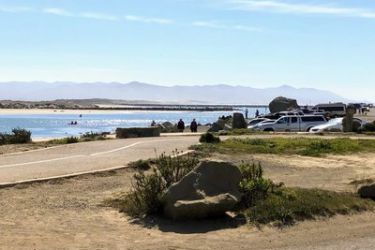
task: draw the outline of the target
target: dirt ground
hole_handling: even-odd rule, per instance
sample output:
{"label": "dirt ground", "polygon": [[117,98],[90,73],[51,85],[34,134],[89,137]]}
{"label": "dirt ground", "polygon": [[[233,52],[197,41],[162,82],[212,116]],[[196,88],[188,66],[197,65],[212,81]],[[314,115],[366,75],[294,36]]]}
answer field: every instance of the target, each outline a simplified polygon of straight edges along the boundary
{"label": "dirt ground", "polygon": [[[145,221],[134,221],[114,209],[103,206],[103,200],[130,188],[132,170],[119,170],[119,171],[31,185],[0,189],[0,249],[304,249],[372,249],[375,244],[375,213],[370,212],[349,216],[337,216],[333,218],[302,222],[294,226],[281,229],[270,227],[258,228],[243,224],[243,220],[230,218],[183,223],[177,223],[161,219],[149,219]],[[329,156],[325,158],[316,158],[293,156],[273,156],[257,155],[252,157],[244,156],[218,156],[214,157],[233,161],[252,160],[261,161],[265,168],[266,175],[276,181],[283,181],[287,186],[317,187],[333,190],[348,191],[354,188],[348,183],[359,178],[375,177],[375,154],[370,155],[346,156]]]}
{"label": "dirt ground", "polygon": [[4,145],[0,145],[0,155],[2,154],[6,154],[19,152],[23,152],[32,150],[36,150],[41,149],[52,146],[54,145],[49,145],[46,143],[29,143],[27,144],[16,144]]}
{"label": "dirt ground", "polygon": [[283,182],[288,186],[293,187],[316,188],[344,192],[354,192],[356,188],[352,183],[356,181],[371,179],[375,179],[375,153],[367,154],[362,153],[355,155],[329,155],[323,158],[292,155],[229,155],[214,154],[210,157],[222,160],[229,161],[239,164],[243,161],[250,162],[261,163],[264,169],[266,176],[276,182]]}

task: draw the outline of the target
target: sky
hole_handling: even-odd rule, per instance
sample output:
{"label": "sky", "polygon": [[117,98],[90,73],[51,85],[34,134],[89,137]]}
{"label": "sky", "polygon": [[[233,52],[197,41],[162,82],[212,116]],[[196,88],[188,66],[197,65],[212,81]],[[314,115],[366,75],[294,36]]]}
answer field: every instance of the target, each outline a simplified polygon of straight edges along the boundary
{"label": "sky", "polygon": [[287,84],[296,87],[310,87],[329,90],[348,98],[375,101],[375,0],[105,0],[0,0],[0,81],[27,81],[122,82],[137,81],[165,85],[194,85],[227,84],[265,88]]}

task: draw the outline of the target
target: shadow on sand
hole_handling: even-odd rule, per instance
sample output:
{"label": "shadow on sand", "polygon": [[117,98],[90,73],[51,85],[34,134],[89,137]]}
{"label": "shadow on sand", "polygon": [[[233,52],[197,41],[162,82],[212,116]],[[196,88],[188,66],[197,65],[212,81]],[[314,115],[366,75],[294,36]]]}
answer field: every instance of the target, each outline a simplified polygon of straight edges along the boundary
{"label": "shadow on sand", "polygon": [[136,219],[131,222],[146,228],[157,228],[163,232],[172,232],[182,234],[189,234],[206,233],[211,231],[215,231],[225,229],[236,228],[245,224],[246,224],[246,220],[244,216],[239,215],[234,217],[227,215],[225,217],[208,219],[201,220],[183,221],[174,221],[166,218],[160,217],[149,217],[142,219]]}

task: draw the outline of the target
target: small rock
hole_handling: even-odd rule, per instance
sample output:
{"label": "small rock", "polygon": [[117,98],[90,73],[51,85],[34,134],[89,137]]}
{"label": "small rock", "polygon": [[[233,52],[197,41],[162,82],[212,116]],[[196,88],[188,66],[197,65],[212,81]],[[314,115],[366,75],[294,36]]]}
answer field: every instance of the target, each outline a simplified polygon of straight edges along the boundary
{"label": "small rock", "polygon": [[370,184],[362,185],[358,188],[358,194],[363,198],[370,198],[375,199],[375,183]]}

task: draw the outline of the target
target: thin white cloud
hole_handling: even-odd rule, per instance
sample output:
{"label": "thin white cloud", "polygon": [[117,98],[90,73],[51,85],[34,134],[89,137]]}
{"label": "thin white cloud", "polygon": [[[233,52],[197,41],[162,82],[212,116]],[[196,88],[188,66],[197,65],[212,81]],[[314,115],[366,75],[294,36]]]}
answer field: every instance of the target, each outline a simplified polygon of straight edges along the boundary
{"label": "thin white cloud", "polygon": [[77,16],[90,19],[102,20],[107,21],[118,21],[120,20],[119,17],[115,16],[116,15],[111,15],[102,13],[92,12],[83,12],[85,13],[81,13]]}
{"label": "thin white cloud", "polygon": [[43,13],[52,14],[52,15],[65,16],[74,16],[73,14],[63,9],[59,8],[46,8],[42,10]]}
{"label": "thin white cloud", "polygon": [[33,9],[29,7],[19,6],[0,6],[0,12],[16,13],[23,12],[28,12],[33,11]]}
{"label": "thin white cloud", "polygon": [[197,21],[192,23],[193,26],[209,28],[216,29],[225,29],[228,27],[223,25],[216,23],[218,22],[210,21]]}
{"label": "thin white cloud", "polygon": [[235,30],[251,32],[258,32],[262,31],[262,29],[258,27],[255,27],[243,25],[227,25],[214,21],[196,21],[192,23],[192,26],[207,28],[216,29]]}
{"label": "thin white cloud", "polygon": [[152,18],[139,16],[131,15],[127,15],[123,18],[128,21],[139,22],[148,23],[165,24],[169,24],[173,23],[173,20],[161,18]]}
{"label": "thin white cloud", "polygon": [[313,14],[330,15],[343,16],[365,18],[375,18],[375,10],[364,9],[358,8],[340,7],[331,5],[315,4],[305,4],[293,3],[284,1],[272,0],[228,0],[227,2],[232,5],[234,9],[240,10],[251,11],[264,11],[282,13],[305,14]]}

